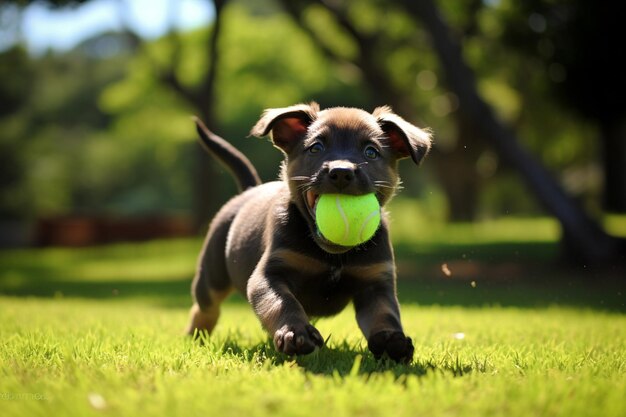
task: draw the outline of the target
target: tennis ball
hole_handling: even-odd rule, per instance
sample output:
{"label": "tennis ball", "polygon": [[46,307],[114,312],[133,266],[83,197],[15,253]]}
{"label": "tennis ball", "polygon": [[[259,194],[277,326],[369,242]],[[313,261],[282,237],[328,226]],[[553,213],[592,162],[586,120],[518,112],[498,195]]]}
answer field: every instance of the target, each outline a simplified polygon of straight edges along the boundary
{"label": "tennis ball", "polygon": [[324,238],[333,243],[346,247],[356,246],[369,240],[375,233],[380,223],[381,213],[378,201],[374,193],[364,195],[328,194],[320,195],[315,208],[315,218],[318,229]]}

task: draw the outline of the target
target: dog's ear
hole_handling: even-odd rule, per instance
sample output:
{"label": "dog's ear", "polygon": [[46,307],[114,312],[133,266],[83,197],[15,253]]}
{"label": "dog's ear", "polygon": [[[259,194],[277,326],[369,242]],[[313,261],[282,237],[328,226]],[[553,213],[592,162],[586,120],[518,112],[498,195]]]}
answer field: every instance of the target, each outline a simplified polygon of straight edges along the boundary
{"label": "dog's ear", "polygon": [[319,105],[314,102],[307,104],[300,104],[284,108],[266,109],[260,119],[252,129],[250,134],[254,136],[261,137],[269,133],[274,145],[288,154],[296,143],[305,137],[308,127],[317,117],[319,110]]}
{"label": "dog's ear", "polygon": [[430,150],[432,141],[430,133],[415,126],[409,123],[396,114],[387,106],[375,108],[373,115],[389,140],[390,146],[398,158],[405,158],[410,156],[417,166]]}

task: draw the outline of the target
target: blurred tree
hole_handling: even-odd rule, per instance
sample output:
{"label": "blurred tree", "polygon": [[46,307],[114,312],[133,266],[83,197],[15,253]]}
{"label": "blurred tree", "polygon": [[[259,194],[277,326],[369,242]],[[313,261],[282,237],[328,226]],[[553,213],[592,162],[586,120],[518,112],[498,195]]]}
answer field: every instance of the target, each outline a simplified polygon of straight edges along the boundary
{"label": "blurred tree", "polygon": [[[130,174],[122,168],[122,161],[129,157],[129,147],[123,148],[106,133],[113,119],[101,111],[98,100],[101,90],[121,77],[129,56],[119,52],[113,57],[101,58],[102,45],[95,39],[78,46],[73,52],[61,55],[48,54],[39,58],[32,58],[18,47],[0,54],[1,85],[7,84],[7,89],[0,87],[3,107],[0,117],[0,143],[3,149],[2,156],[7,162],[1,164],[2,176],[2,201],[3,217],[31,218],[35,215],[43,216],[75,212],[106,211],[117,194],[131,185]],[[124,42],[119,35],[106,34],[98,38],[108,45],[115,39]]]}
{"label": "blurred tree", "polygon": [[572,108],[581,115],[598,123],[600,127],[604,175],[604,203],[607,211],[626,213],[626,99],[626,80],[621,66],[615,64],[624,62],[625,56],[624,49],[616,45],[615,40],[626,38],[626,28],[623,23],[623,15],[610,3],[585,0],[533,0],[521,2],[512,2],[503,17],[505,30],[502,38],[506,44],[522,52],[529,58],[542,62],[551,89],[566,107]]}
{"label": "blurred tree", "polygon": [[26,163],[23,150],[24,144],[19,142],[19,137],[29,130],[25,124],[9,120],[9,116],[21,109],[28,99],[33,88],[31,81],[33,69],[25,50],[18,46],[12,48],[0,53],[0,131],[3,131],[0,135],[0,219],[19,219],[29,214],[23,210],[28,204],[28,197],[23,188],[26,176]]}
{"label": "blurred tree", "polygon": [[[180,81],[178,68],[182,47],[180,36],[175,25],[171,25],[165,38],[169,55],[166,59],[152,59],[149,48],[128,22],[130,15],[130,5],[125,1],[120,1],[121,18],[125,25],[125,33],[132,38],[136,50],[143,48],[152,63],[152,68],[158,80],[174,92],[191,108],[191,112],[199,115],[211,129],[218,130],[217,121],[214,115],[214,91],[216,72],[219,60],[218,47],[218,42],[221,25],[221,12],[226,0],[214,0],[215,17],[211,34],[207,39],[206,52],[208,56],[208,67],[198,83],[187,85]],[[192,176],[194,183],[194,219],[198,229],[204,229],[217,206],[212,198],[214,191],[212,179],[214,171],[208,157],[201,148],[197,147],[195,154],[194,175]],[[90,0],[42,0],[41,2],[53,7],[70,7],[79,5]],[[36,1],[14,0],[9,2],[21,6],[25,6]],[[178,2],[174,0],[170,2],[171,12],[175,12]]]}
{"label": "blurred tree", "polygon": [[[500,181],[510,191],[509,178],[502,182],[493,175],[503,161],[523,174],[549,211],[562,219],[565,241],[575,243],[572,252],[580,255],[578,259],[611,258],[617,246],[571,199],[496,116],[485,100],[495,105],[499,117],[516,126],[532,148],[550,168],[585,163],[591,159],[579,121],[563,123],[560,110],[551,108],[550,98],[535,72],[529,78],[524,58],[513,48],[506,48],[501,41],[500,14],[509,9],[478,0],[463,3],[441,2],[454,30],[447,26],[431,1],[416,3],[373,0],[346,3],[306,0],[280,2],[304,32],[277,11],[271,2],[236,2],[225,9],[223,0],[217,3],[217,28],[179,34],[174,25],[165,37],[148,43],[131,32],[135,54],[123,66],[124,78],[107,86],[98,104],[112,117],[107,134],[136,139],[136,143],[123,143],[123,150],[143,155],[140,166],[151,167],[148,154],[172,168],[185,147],[178,140],[188,140],[192,130],[187,114],[196,113],[227,137],[243,136],[263,107],[280,106],[313,98],[325,105],[352,105],[368,107],[386,103],[413,120],[425,119],[435,129],[440,157],[433,164],[449,197],[452,217],[456,219],[471,219],[475,214],[481,187]],[[263,169],[275,169],[279,154],[260,141],[243,141],[240,147]],[[195,171],[196,184],[211,180],[206,186],[197,185],[194,195],[212,198],[206,203],[218,207],[224,186],[215,175]],[[128,176],[127,181],[136,187],[159,180],[157,169],[150,179],[148,173]],[[509,191],[505,208],[525,199]],[[555,158],[565,147],[571,158]],[[196,208],[207,219],[213,209]],[[207,168],[215,166],[207,160],[195,166]],[[463,35],[463,51],[456,40]],[[480,77],[475,82],[470,65]],[[196,145],[196,154],[206,158]]]}
{"label": "blurred tree", "polygon": [[[192,84],[186,84],[181,81],[179,68],[183,46],[180,35],[175,25],[171,24],[165,38],[169,55],[166,60],[151,57],[149,47],[144,48],[148,58],[152,60],[153,66],[157,79],[181,98],[204,122],[211,130],[220,131],[215,113],[215,80],[220,57],[218,44],[222,25],[222,9],[227,0],[213,0],[214,10],[214,20],[204,51],[208,58],[206,72],[199,78],[199,82]],[[204,231],[213,214],[219,206],[213,197],[216,192],[213,179],[215,172],[207,154],[202,148],[196,146],[193,178],[194,186],[193,195],[194,199],[193,210],[195,227],[199,231]],[[138,46],[142,44],[140,36],[133,30],[131,24],[125,24],[125,31],[135,38]],[[129,4],[120,2],[122,8],[121,16],[126,22],[130,14],[130,8],[124,8]],[[170,16],[176,16],[176,8],[179,3],[175,0],[169,0]]]}
{"label": "blurred tree", "polygon": [[[424,26],[432,40],[432,44],[438,56],[448,84],[458,99],[461,115],[458,120],[460,128],[469,126],[468,132],[480,132],[472,135],[473,140],[481,136],[492,145],[499,155],[517,170],[543,206],[561,222],[563,233],[563,245],[571,259],[597,263],[617,260],[623,256],[624,242],[608,235],[566,193],[543,166],[522,147],[513,132],[500,122],[489,105],[482,99],[477,90],[474,75],[464,60],[460,44],[455,39],[451,30],[432,0],[423,0],[418,2],[398,0],[399,5]],[[370,89],[386,102],[402,104],[403,94],[394,89],[389,76],[384,70],[385,55],[389,55],[390,46],[379,33],[371,33],[356,27],[349,14],[349,8],[343,5],[322,0],[312,1],[301,0],[296,2],[282,1],[283,5],[306,29],[329,55],[341,59],[312,27],[307,27],[305,16],[307,7],[322,7],[333,14],[338,25],[352,37],[358,49],[353,61],[362,69]],[[474,2],[475,8],[480,6]]]}
{"label": "blurred tree", "polygon": [[[153,42],[135,43],[139,46],[125,78],[105,89],[101,102],[104,110],[116,118],[120,133],[135,126],[143,126],[151,113],[154,120],[142,135],[149,142],[148,133],[152,135],[153,146],[165,146],[156,142],[166,130],[171,142],[188,139],[193,130],[189,115],[194,113],[211,120],[219,120],[219,126],[211,128],[229,139],[246,136],[263,108],[301,101],[314,97],[336,103],[358,103],[362,101],[355,88],[334,76],[324,59],[315,53],[315,48],[287,17],[274,13],[253,14],[245,8],[234,4],[219,14],[223,27],[218,45],[229,45],[220,49],[219,61],[210,69],[214,61],[207,52],[214,32],[213,28],[184,33],[171,32],[166,36]],[[203,160],[201,166],[212,170],[209,176],[196,169],[193,176],[211,183],[193,194],[203,193],[212,207],[200,212],[209,217],[233,191],[228,180],[217,174],[215,164],[194,141],[191,146]],[[276,176],[280,153],[263,141],[249,140],[237,144],[255,163],[263,177]],[[207,75],[213,71],[215,75],[211,104],[206,104],[208,91],[206,85]],[[172,109],[167,116],[161,113],[164,108]],[[280,43],[290,54],[274,46]],[[186,135],[177,129],[187,126]],[[211,115],[207,110],[210,106],[213,110]]]}
{"label": "blurred tree", "polygon": [[542,165],[520,146],[516,136],[494,116],[494,112],[480,96],[475,88],[475,79],[471,70],[463,60],[461,48],[452,36],[452,32],[443,19],[433,0],[424,0],[417,2],[402,0],[403,6],[418,19],[422,22],[432,37],[433,46],[438,54],[448,82],[456,93],[463,108],[476,122],[485,138],[492,144],[499,154],[515,167],[538,199],[560,222],[563,230],[562,242],[571,259],[581,260],[592,263],[599,263],[623,261],[626,244],[624,240],[611,237],[570,198]]}

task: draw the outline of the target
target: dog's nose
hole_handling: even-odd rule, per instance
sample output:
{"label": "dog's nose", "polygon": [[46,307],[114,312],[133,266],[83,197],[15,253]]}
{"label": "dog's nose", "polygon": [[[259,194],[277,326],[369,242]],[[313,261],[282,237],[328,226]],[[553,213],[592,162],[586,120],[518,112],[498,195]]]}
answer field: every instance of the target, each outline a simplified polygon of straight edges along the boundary
{"label": "dog's nose", "polygon": [[355,177],[355,171],[353,165],[344,164],[329,167],[329,171],[328,175],[330,182],[340,190],[346,187],[352,183]]}

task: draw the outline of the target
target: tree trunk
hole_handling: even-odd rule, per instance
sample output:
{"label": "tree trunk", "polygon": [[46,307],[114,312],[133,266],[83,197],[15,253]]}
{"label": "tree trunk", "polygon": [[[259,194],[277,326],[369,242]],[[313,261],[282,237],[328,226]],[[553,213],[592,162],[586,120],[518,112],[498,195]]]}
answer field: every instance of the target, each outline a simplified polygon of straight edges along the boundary
{"label": "tree trunk", "polygon": [[485,144],[480,135],[480,131],[472,120],[464,117],[464,113],[457,111],[453,113],[457,133],[457,141],[452,149],[444,149],[436,148],[433,156],[437,160],[433,163],[448,203],[448,221],[454,221],[467,222],[475,220],[477,212],[480,193],[483,185],[483,178],[478,174],[477,163],[480,156],[485,149]]}
{"label": "tree trunk", "polygon": [[493,146],[500,156],[519,172],[528,186],[546,209],[559,220],[563,231],[564,246],[568,251],[569,259],[586,263],[597,263],[615,260],[623,256],[623,243],[605,233],[564,191],[544,167],[521,146],[513,132],[504,126],[495,116],[491,108],[479,95],[476,89],[474,75],[463,59],[460,46],[452,36],[449,28],[432,0],[413,1],[409,0],[400,0],[406,10],[423,23],[432,38],[432,42],[446,75],[449,86],[458,96],[460,109],[475,120],[482,131],[484,138]]}
{"label": "tree trunk", "polygon": [[626,213],[626,118],[619,118],[611,123],[603,123],[602,130],[604,148],[603,152],[604,166],[604,206],[607,211],[618,213]]}
{"label": "tree trunk", "polygon": [[[198,145],[194,153],[195,161],[193,192],[194,199],[193,204],[193,217],[195,229],[199,232],[205,232],[209,222],[219,207],[219,202],[214,199],[216,188],[214,184],[216,176],[215,162],[202,147]],[[199,111],[199,116],[207,126],[214,131],[219,131],[214,115],[215,97],[215,84],[219,59],[218,42],[222,25],[222,10],[227,0],[214,0],[215,12],[215,19],[213,29],[208,42],[209,67],[205,78],[197,90],[192,92],[190,96],[195,108]]]}
{"label": "tree trunk", "polygon": [[[152,59],[156,75],[162,84],[170,89],[188,103],[196,111],[196,115],[202,119],[206,126],[215,131],[219,131],[214,115],[214,89],[219,58],[217,46],[222,24],[222,10],[227,0],[213,0],[215,11],[215,17],[213,29],[209,37],[206,51],[209,56],[209,65],[206,75],[199,86],[189,87],[183,84],[177,75],[177,66],[180,61],[182,42],[175,26],[171,25],[168,36],[173,45],[169,60],[170,64],[167,68],[163,68],[156,59]],[[219,202],[214,199],[216,188],[214,184],[216,176],[215,164],[203,148],[198,144],[193,144],[192,191],[192,214],[194,229],[198,232],[204,232],[211,218],[218,208]],[[125,30],[137,46],[142,42],[138,34],[133,31],[127,21],[128,11],[123,9],[121,15]],[[172,0],[169,6],[178,7],[177,0]],[[191,119],[189,127],[194,130]],[[122,6],[127,7],[126,2],[122,2]]]}

